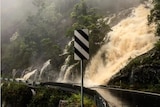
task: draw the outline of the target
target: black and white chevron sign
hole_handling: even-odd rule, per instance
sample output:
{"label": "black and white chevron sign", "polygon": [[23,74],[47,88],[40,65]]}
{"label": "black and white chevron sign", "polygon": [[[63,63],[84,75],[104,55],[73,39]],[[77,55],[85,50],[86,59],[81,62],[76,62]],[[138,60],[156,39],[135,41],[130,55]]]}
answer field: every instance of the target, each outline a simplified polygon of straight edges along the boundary
{"label": "black and white chevron sign", "polygon": [[86,60],[89,59],[89,42],[88,29],[83,29],[79,30],[75,30],[74,33],[75,37],[74,35],[75,38],[74,43],[74,60],[84,60],[82,59]]}

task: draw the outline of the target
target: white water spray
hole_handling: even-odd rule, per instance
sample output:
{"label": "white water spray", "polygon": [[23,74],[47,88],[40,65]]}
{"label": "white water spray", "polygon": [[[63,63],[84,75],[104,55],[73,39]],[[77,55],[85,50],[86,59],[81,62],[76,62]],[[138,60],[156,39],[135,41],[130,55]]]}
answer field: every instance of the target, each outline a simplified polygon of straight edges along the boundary
{"label": "white water spray", "polygon": [[42,75],[45,71],[45,70],[50,64],[50,59],[46,61],[43,65],[43,66],[40,71],[39,79],[41,80],[42,79]]}
{"label": "white water spray", "polygon": [[33,75],[37,72],[37,69],[34,70],[24,75],[22,79],[25,80],[27,80]]}
{"label": "white water spray", "polygon": [[91,61],[91,63],[87,69],[86,68],[85,80],[86,82],[90,80],[89,85],[94,84],[106,84],[110,79],[110,78],[118,72],[126,65],[127,65],[130,60],[140,55],[145,53],[151,49],[152,49],[154,45],[153,45],[157,40],[158,39],[154,36],[155,26],[153,25],[148,26],[147,15],[149,14],[150,10],[149,8],[145,8],[145,5],[141,5],[139,6],[133,10],[131,16],[121,21],[115,26],[111,29],[114,30],[108,34],[109,40],[110,41],[101,47],[101,48],[95,56]]}
{"label": "white water spray", "polygon": [[71,58],[71,55],[69,55],[68,48],[71,47],[72,44],[74,40],[73,37],[71,41],[69,41],[64,50],[62,56],[64,55],[68,55],[68,57],[66,58],[64,63],[62,67],[61,65],[61,67],[59,75],[59,79],[58,77],[57,82],[67,82],[70,75],[72,71],[72,69],[75,65],[76,64],[69,66],[69,62]]}
{"label": "white water spray", "polygon": [[60,71],[58,80],[57,81],[59,82],[64,80],[64,76],[66,71],[68,67],[68,63],[71,56],[69,55],[65,60],[65,62],[63,66],[62,66]]}
{"label": "white water spray", "polygon": [[[68,80],[69,80],[70,74],[71,76],[72,74],[72,69],[78,64],[80,63],[76,63],[68,67],[64,75],[64,79],[63,80],[64,82]],[[70,80],[73,80],[73,76],[72,78]]]}

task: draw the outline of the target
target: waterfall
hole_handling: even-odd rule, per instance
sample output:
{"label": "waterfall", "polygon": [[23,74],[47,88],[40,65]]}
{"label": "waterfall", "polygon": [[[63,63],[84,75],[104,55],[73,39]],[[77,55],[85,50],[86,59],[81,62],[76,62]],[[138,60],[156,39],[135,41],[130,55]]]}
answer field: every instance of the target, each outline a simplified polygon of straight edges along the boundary
{"label": "waterfall", "polygon": [[47,76],[43,73],[48,72],[51,70],[49,69],[50,63],[50,59],[46,61],[40,69],[41,70],[37,69],[32,70],[32,67],[30,67],[27,69],[27,73],[25,73],[26,71],[25,69],[22,73],[22,77],[17,79],[20,79],[25,80],[29,80],[29,79],[33,81],[40,81],[38,80],[42,81],[44,78],[44,80],[49,79],[50,73],[49,75],[49,72]]}
{"label": "waterfall", "polygon": [[150,11],[149,6],[147,6],[143,4],[142,4],[137,7],[133,9],[131,15],[128,17],[122,20],[116,25],[112,27],[113,31],[108,34],[109,41],[104,44],[98,52],[92,59],[85,72],[85,78],[86,84],[88,80],[89,81],[89,85],[94,84],[106,84],[110,79],[110,78],[118,72],[126,65],[128,64],[130,60],[140,55],[145,53],[151,49],[153,48],[154,44],[158,39],[158,38],[154,36],[155,26],[154,24],[149,26],[148,23],[147,16],[149,15]]}
{"label": "waterfall", "polygon": [[25,80],[27,80],[33,75],[37,72],[37,69],[34,70],[24,75],[22,79]]}
{"label": "waterfall", "polygon": [[64,63],[61,67],[60,72],[58,77],[57,82],[67,82],[70,75],[72,71],[72,67],[73,69],[76,64],[70,66],[69,63],[69,62],[71,59],[71,55],[69,55],[68,47],[69,48],[70,48],[74,40],[72,37],[72,40],[68,42],[68,43],[65,48],[62,54],[60,55],[62,56],[67,55],[67,58],[66,58]]}
{"label": "waterfall", "polygon": [[43,74],[46,70],[46,69],[50,64],[50,59],[48,60],[44,63],[42,68],[41,68],[39,76],[39,80],[42,80],[42,76]]}
{"label": "waterfall", "polygon": [[63,66],[62,66],[60,71],[58,80],[56,81],[63,81],[64,80],[64,76],[66,71],[68,67],[68,63],[71,56],[69,55],[65,60],[65,62]]}
{"label": "waterfall", "polygon": [[[72,65],[67,68],[65,74],[64,73],[64,77],[63,81],[66,82],[68,80],[71,80],[72,81],[74,77],[72,76],[77,76],[73,74],[73,70],[72,69],[78,64],[80,63],[76,63]],[[69,78],[70,78],[71,79],[69,79]]]}

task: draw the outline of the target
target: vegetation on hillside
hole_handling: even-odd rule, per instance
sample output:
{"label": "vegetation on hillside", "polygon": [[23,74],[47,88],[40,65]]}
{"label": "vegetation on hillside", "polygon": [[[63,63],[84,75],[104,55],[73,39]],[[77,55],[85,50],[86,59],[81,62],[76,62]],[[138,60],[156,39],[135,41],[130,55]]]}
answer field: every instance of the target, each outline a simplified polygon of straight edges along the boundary
{"label": "vegetation on hillside", "polygon": [[[70,21],[66,21],[65,17],[69,17],[66,12],[67,8],[69,13],[70,12],[75,2],[74,1],[70,1],[65,4],[64,0],[62,1],[64,2],[58,2],[58,0],[54,1],[55,2],[48,0],[34,0],[33,4],[34,4],[37,9],[37,13],[35,15],[29,16],[28,17],[25,23],[19,28],[16,29],[18,29],[14,35],[18,37],[14,40],[10,41],[10,44],[4,45],[3,44],[2,51],[2,76],[3,74],[10,75],[12,70],[13,69],[14,69],[22,71],[27,68],[31,66],[39,67],[44,62],[49,59],[52,59],[51,63],[53,64],[53,70],[54,68],[57,72],[60,67],[63,61],[63,58],[58,55],[62,53],[62,51],[64,46],[67,41],[65,36],[65,30],[67,29],[71,22]],[[57,6],[61,4],[61,7],[57,7]]]}
{"label": "vegetation on hillside", "polygon": [[[154,23],[156,24],[156,30],[155,34],[156,36],[160,36],[160,1],[158,0],[153,0],[153,6],[154,6],[152,10],[150,11],[150,15],[148,16],[148,20],[149,24]],[[160,50],[160,39],[155,45],[156,48],[159,52]]]}
{"label": "vegetation on hillside", "polygon": [[[38,87],[33,89],[30,87],[29,87],[26,85],[19,83],[3,83],[2,88],[2,102],[1,104],[5,106],[18,107],[58,107],[59,104],[61,100],[66,101],[67,107],[70,107],[74,105],[74,107],[76,106],[79,107],[80,105],[80,100],[81,98],[79,93],[75,94],[65,91],[62,90],[57,88],[43,87]],[[96,107],[94,102],[93,101],[93,100],[86,96],[84,96],[84,106],[87,107]],[[32,92],[31,90],[32,89]]]}
{"label": "vegetation on hillside", "polygon": [[32,97],[32,92],[29,87],[26,86],[26,85],[19,83],[21,84],[13,83],[8,83],[10,84],[6,83],[2,83],[3,85],[1,86],[2,92],[1,96],[2,100],[1,99],[2,103],[0,104],[4,104],[4,107],[8,106],[15,107],[27,107],[27,106],[29,103]]}
{"label": "vegetation on hillside", "polygon": [[[69,105],[76,106],[76,107],[80,107],[81,105],[81,94],[72,94],[70,98],[68,99]],[[88,97],[86,95],[84,98],[84,103],[85,107],[96,107],[95,102]],[[75,105],[72,104],[77,104]]]}
{"label": "vegetation on hillside", "polygon": [[[111,29],[105,22],[103,19],[105,16],[107,10],[105,4],[101,4],[103,9],[106,9],[102,13],[98,8],[93,8],[98,2],[94,0],[95,3],[87,4],[88,2],[92,2],[93,0],[54,0],[54,2],[50,0],[34,0],[34,4],[37,9],[36,15],[28,16],[26,21],[13,35],[17,39],[12,39],[9,44],[2,44],[2,76],[11,76],[12,69],[20,70],[21,72],[25,69],[31,66],[40,67],[38,66],[47,60],[51,59],[52,68],[55,71],[59,71],[64,62],[66,57],[70,56],[69,58],[68,66],[74,65],[76,62],[73,57],[74,49],[72,40],[71,45],[66,46],[67,55],[61,56],[66,43],[74,37],[74,33],[73,33],[75,29],[81,29],[85,28],[89,29],[90,47],[90,57],[94,56],[103,43],[103,39],[106,35]],[[135,89],[160,93],[160,40],[155,44],[155,48],[149,52],[132,60],[128,65],[112,78],[109,84],[121,86],[122,88],[126,88]],[[2,104],[8,104],[8,106],[17,107],[35,107],[33,106],[42,107],[57,107],[60,100],[68,100],[69,106],[74,104],[75,105],[80,106],[80,94],[73,94],[57,89],[43,87],[39,87],[35,89],[35,96],[31,90],[31,88],[23,84],[11,83],[2,83]],[[151,11],[151,13],[148,17],[149,24],[154,23],[157,25],[155,35],[160,36],[160,0],[153,0],[154,7]],[[84,101],[85,107],[95,107],[95,103],[86,96]],[[74,70],[78,70],[77,66]],[[85,66],[86,64],[89,62],[85,62]]]}
{"label": "vegetation on hillside", "polygon": [[[25,23],[19,27],[13,35],[11,40],[9,44],[3,44],[2,49],[2,76],[11,76],[13,68],[21,72],[31,66],[37,68],[43,64],[46,60],[51,59],[52,68],[55,71],[60,71],[60,69],[63,64],[66,57],[62,57],[61,55],[67,42],[74,36],[73,31],[76,29],[80,29],[85,28],[90,30],[90,54],[91,56],[95,54],[101,45],[104,37],[110,30],[109,26],[105,24],[105,23],[102,19],[103,15],[98,14],[97,9],[92,8],[92,4],[90,7],[87,6],[86,1],[82,0],[73,1],[73,0],[66,1],[64,0],[61,1],[57,0],[53,1],[47,0],[34,0],[33,3],[37,10],[36,14],[28,17]],[[73,44],[72,46],[67,48],[68,54],[72,56],[70,58],[69,65],[75,64],[73,57]]]}
{"label": "vegetation on hillside", "polygon": [[[106,35],[109,31],[111,31],[110,27],[105,22],[103,19],[103,16],[97,14],[97,10],[94,8],[89,8],[86,3],[86,2],[82,0],[81,2],[75,5],[73,10],[71,14],[71,18],[73,19],[73,23],[71,28],[69,28],[67,32],[67,36],[70,38],[74,38],[74,30],[79,29],[88,29],[89,31],[89,50],[90,60],[94,54],[95,55],[98,50],[102,45],[104,41],[103,40]],[[74,58],[74,41],[72,40],[70,45],[67,45],[66,47],[67,55],[69,55],[70,56],[68,62],[67,61],[68,67],[73,65],[77,63],[79,61],[75,61]],[[79,73],[79,68],[78,69],[76,65],[73,69],[73,72],[78,71],[77,73]],[[85,62],[84,65],[84,69],[85,67],[88,62]]]}
{"label": "vegetation on hillside", "polygon": [[119,73],[118,73],[114,76],[112,78],[109,83],[111,85],[116,85],[121,87],[122,88],[126,88],[139,90],[155,92],[160,93],[160,51],[157,51],[155,48],[153,49],[147,53],[138,57],[134,59],[122,69],[121,69]]}

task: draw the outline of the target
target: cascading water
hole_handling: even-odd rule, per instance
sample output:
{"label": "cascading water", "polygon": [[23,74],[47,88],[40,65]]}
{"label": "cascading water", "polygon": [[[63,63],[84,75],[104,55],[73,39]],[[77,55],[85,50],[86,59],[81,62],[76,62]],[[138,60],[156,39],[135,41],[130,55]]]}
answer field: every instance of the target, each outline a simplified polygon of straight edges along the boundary
{"label": "cascading water", "polygon": [[23,76],[23,80],[28,80],[32,75],[37,74],[35,73],[39,71],[36,69],[28,73]]}
{"label": "cascading water", "polygon": [[63,81],[64,80],[64,76],[66,71],[68,67],[68,63],[70,58],[70,54],[66,59],[64,64],[61,68],[59,75],[59,77],[57,81]]}
{"label": "cascading water", "polygon": [[42,80],[42,76],[43,74],[46,70],[46,69],[50,64],[50,59],[44,63],[42,68],[41,68],[39,76],[39,80]]}
{"label": "cascading water", "polygon": [[64,77],[63,81],[66,82],[66,80],[69,80],[70,76],[71,74],[72,76],[71,75],[71,79],[70,80],[73,80],[73,76],[72,78],[73,75],[72,74],[72,71],[73,67],[74,67],[78,64],[80,63],[76,63],[70,66],[66,69],[66,74],[65,72]]}
{"label": "cascading water", "polygon": [[103,45],[96,55],[92,59],[90,64],[87,68],[85,74],[85,83],[90,84],[88,85],[95,84],[106,84],[110,79],[110,78],[122,69],[129,61],[137,56],[138,56],[145,53],[151,49],[152,49],[154,45],[153,44],[159,39],[154,36],[155,26],[153,25],[148,26],[147,15],[149,15],[150,9],[145,5],[141,4],[131,12],[133,13],[128,17],[119,22],[119,23],[112,28],[113,31],[108,34],[109,42]]}
{"label": "cascading water", "polygon": [[26,70],[23,71],[22,76],[23,77],[17,79],[26,80],[39,81],[40,80],[41,82],[44,78],[44,81],[48,79],[50,75],[50,73],[48,73],[48,74],[47,78],[45,75],[44,77],[45,72],[48,72],[50,71],[50,67],[49,69],[50,63],[50,59],[46,61],[43,65],[40,70],[36,69],[32,70],[32,67],[28,68],[27,72],[25,75]]}
{"label": "cascading water", "polygon": [[[72,64],[74,65],[69,65],[69,62],[71,59],[72,58],[71,55],[68,55],[69,54],[68,50],[69,46],[70,48],[74,40],[73,39],[70,41],[69,42],[66,46],[62,55],[67,55],[69,56],[66,58],[64,64],[61,68],[59,75],[59,79],[58,77],[57,82],[69,82],[73,80],[73,77],[72,76],[76,77],[75,76],[77,75],[73,75],[76,73],[74,69],[74,67],[79,63]],[[73,72],[74,70],[74,74]]]}
{"label": "cascading water", "polygon": [[[116,25],[111,29],[114,30],[105,37],[108,38],[106,42],[92,59],[90,63],[85,72],[85,82],[87,86],[96,84],[97,85],[102,84],[106,84],[110,79],[113,75],[114,75],[121,69],[132,59],[144,53],[153,48],[153,44],[159,39],[154,36],[155,26],[156,25],[152,25],[148,26],[147,15],[149,14],[150,10],[147,5],[139,5],[138,7],[133,10],[131,15],[128,17],[122,20]],[[24,79],[28,79],[33,75],[37,75],[38,72],[40,74],[39,75],[33,77],[41,81],[45,78],[45,79],[49,78],[49,75],[51,75],[55,75],[51,72],[50,74],[46,70],[50,64],[50,60],[48,60],[43,66],[40,70],[40,72],[34,70],[23,76]],[[70,66],[68,66],[69,55],[65,62],[64,66],[62,66],[61,71],[59,74],[59,77],[57,81],[60,81],[67,82],[67,79],[70,78],[72,73],[70,69],[71,69],[75,66],[74,65]],[[66,50],[65,50],[64,54],[68,54]],[[70,41],[68,45],[72,45]],[[108,20],[108,23],[110,23],[110,20]]]}

